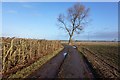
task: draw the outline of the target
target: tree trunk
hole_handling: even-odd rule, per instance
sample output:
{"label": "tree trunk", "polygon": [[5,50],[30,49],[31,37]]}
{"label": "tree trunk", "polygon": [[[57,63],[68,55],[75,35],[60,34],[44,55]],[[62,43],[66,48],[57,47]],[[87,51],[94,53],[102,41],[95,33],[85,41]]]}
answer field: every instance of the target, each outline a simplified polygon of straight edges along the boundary
{"label": "tree trunk", "polygon": [[72,35],[71,37],[70,35],[69,42],[68,44],[71,45],[72,43]]}

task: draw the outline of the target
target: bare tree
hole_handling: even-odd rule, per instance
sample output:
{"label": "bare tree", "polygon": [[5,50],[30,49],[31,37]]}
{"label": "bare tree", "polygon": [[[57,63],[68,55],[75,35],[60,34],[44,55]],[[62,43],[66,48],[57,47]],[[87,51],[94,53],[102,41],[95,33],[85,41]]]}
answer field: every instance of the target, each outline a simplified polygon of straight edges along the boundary
{"label": "bare tree", "polygon": [[87,20],[89,11],[89,8],[85,8],[85,6],[77,3],[78,4],[76,4],[73,6],[69,8],[68,9],[66,15],[66,17],[64,14],[60,14],[58,18],[57,17],[58,21],[59,24],[58,25],[59,27],[64,29],[66,32],[67,30],[67,32],[69,36],[69,45],[71,45],[73,35],[76,33],[76,34],[80,34],[80,33],[88,22]]}

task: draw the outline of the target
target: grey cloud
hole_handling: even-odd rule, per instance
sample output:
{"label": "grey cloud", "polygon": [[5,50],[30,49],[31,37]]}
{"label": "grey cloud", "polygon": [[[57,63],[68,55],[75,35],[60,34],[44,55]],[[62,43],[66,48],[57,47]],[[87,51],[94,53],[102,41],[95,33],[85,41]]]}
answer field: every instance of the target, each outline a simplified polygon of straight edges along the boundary
{"label": "grey cloud", "polygon": [[88,33],[82,34],[81,33],[78,37],[77,35],[77,39],[80,39],[85,40],[83,39],[88,40],[88,39],[91,40],[109,40],[118,39],[118,31],[115,31],[111,32],[97,32],[86,34]]}

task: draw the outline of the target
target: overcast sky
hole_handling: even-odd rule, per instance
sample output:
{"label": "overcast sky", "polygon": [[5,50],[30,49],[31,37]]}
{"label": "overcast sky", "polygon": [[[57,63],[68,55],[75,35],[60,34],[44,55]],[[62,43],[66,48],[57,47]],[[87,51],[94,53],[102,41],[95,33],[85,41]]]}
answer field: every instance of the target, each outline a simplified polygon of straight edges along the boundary
{"label": "overcast sky", "polygon": [[[60,13],[66,13],[66,10],[70,7],[74,5],[76,3],[66,2],[46,2],[48,3],[42,2],[9,2],[7,3],[3,2],[2,5],[2,30],[3,36],[7,36],[11,37],[16,36],[14,37],[32,38],[45,39],[54,40],[63,39],[61,40],[66,40],[69,38],[67,34],[62,30],[60,30],[56,24],[57,24],[57,18]],[[118,3],[116,2],[83,2],[85,3],[80,3],[86,6],[88,8],[90,8],[90,14],[89,19],[91,20],[89,24],[84,29],[81,33],[80,35],[76,35],[72,38],[74,39],[83,40],[113,40],[118,38]]]}

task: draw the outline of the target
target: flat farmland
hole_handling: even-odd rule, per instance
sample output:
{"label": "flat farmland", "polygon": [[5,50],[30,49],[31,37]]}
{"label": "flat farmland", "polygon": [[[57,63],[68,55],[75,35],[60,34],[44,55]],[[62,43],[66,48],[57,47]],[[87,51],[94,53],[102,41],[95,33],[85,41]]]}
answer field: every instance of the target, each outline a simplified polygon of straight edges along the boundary
{"label": "flat farmland", "polygon": [[0,63],[2,68],[2,69],[0,73],[1,74],[3,75],[3,78],[118,78],[120,74],[119,65],[119,60],[118,60],[120,55],[118,49],[120,45],[116,42],[76,42],[72,45],[68,45],[65,41],[64,43],[60,41],[54,40],[56,41],[46,40],[27,39],[19,38],[4,38],[3,36],[2,41],[1,50],[0,48],[1,53],[0,58],[2,62]]}
{"label": "flat farmland", "polygon": [[119,59],[118,61],[120,54],[118,52],[119,49],[118,49],[120,45],[116,42],[77,42],[74,44],[78,45],[78,47],[79,51],[83,53],[83,54],[86,58],[91,64],[96,71],[99,75],[101,77],[105,77],[107,78],[112,77],[110,78],[118,77],[120,73],[118,66],[119,64]]}

